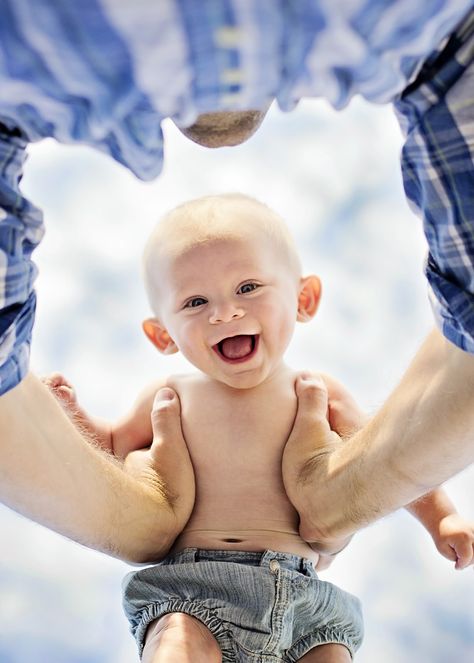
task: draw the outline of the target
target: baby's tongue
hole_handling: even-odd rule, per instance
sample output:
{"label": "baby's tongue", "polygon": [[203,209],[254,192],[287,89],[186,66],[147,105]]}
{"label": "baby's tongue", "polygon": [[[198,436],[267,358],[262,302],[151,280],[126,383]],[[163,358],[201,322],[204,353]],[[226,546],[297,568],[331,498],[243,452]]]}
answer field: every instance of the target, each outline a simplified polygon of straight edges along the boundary
{"label": "baby's tongue", "polygon": [[241,358],[249,354],[252,350],[252,337],[247,335],[238,335],[238,336],[227,338],[220,343],[220,350],[225,357],[229,359],[236,359]]}

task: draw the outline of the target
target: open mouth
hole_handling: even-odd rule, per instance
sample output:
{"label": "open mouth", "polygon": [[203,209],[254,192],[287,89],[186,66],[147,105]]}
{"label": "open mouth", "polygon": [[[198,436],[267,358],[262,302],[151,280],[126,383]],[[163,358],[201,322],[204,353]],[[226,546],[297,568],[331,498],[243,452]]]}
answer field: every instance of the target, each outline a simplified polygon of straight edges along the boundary
{"label": "open mouth", "polygon": [[213,350],[218,354],[220,358],[229,363],[238,363],[247,361],[255,355],[258,347],[259,335],[236,335],[238,336],[229,337],[222,339],[220,342],[213,346]]}

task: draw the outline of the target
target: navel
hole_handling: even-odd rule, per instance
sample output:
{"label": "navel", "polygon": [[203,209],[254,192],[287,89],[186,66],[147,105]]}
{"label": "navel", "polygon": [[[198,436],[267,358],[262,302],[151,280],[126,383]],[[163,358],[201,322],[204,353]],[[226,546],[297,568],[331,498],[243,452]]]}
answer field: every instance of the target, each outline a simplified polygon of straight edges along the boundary
{"label": "navel", "polygon": [[221,540],[226,543],[240,543],[244,541],[242,539],[234,538],[225,538]]}

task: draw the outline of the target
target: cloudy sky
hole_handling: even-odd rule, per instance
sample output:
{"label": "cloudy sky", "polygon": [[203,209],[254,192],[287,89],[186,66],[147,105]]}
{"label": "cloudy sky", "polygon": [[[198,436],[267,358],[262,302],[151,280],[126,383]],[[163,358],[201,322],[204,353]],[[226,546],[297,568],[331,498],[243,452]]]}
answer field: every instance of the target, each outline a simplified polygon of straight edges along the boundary
{"label": "cloudy sky", "polygon": [[[63,147],[47,140],[31,149],[23,186],[24,193],[44,210],[47,234],[37,253],[39,305],[32,352],[32,366],[39,374],[59,370],[72,380],[86,409],[103,417],[116,418],[127,409],[143,386],[158,376],[188,369],[180,356],[162,358],[141,334],[140,321],[150,313],[141,287],[139,258],[150,229],[164,212],[187,199],[215,192],[238,191],[253,195],[278,211],[287,221],[300,248],[306,270],[320,274],[324,288],[323,303],[313,323],[299,327],[286,359],[293,367],[327,371],[347,385],[368,412],[374,412],[391,391],[432,323],[422,270],[425,247],[420,225],[404,201],[398,163],[402,137],[389,107],[370,107],[358,101],[338,115],[322,102],[306,102],[288,116],[273,108],[258,134],[245,146],[211,152],[186,141],[172,126],[166,126],[166,160],[163,175],[154,183],[143,184],[108,158],[83,147]],[[128,566],[70,542],[0,507],[0,662],[5,663],[130,663],[139,660],[121,608],[120,582]],[[474,575],[471,569],[459,572],[437,552],[427,532],[403,510],[359,533],[324,577],[361,597],[366,617],[366,639],[357,659],[364,663],[444,663],[448,660],[469,663],[474,659]],[[446,486],[462,513],[474,520],[474,469],[469,469]]]}

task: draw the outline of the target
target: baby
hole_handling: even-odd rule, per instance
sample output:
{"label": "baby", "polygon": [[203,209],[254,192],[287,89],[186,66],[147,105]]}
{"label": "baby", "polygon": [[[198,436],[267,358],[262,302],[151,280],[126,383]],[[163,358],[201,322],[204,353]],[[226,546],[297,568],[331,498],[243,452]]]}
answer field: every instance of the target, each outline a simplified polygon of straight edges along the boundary
{"label": "baby", "polygon": [[[282,360],[297,321],[308,322],[316,314],[321,294],[320,280],[314,275],[303,277],[297,251],[282,220],[262,203],[237,193],[193,200],[171,211],[159,224],[146,246],[144,261],[145,284],[154,316],[143,323],[145,334],[162,354],[181,352],[199,371],[157,381],[141,395],[131,413],[114,426],[89,417],[78,405],[72,387],[60,376],[51,377],[50,384],[81,426],[91,432],[99,444],[123,459],[132,450],[150,446],[152,435],[150,416],[154,395],[161,386],[173,387],[180,399],[183,431],[195,473],[195,498],[193,511],[167,557],[157,564],[129,574],[124,582],[124,606],[145,663],[211,663],[215,661],[294,661],[337,663],[350,660],[361,643],[363,627],[359,600],[330,583],[319,580],[316,569],[321,570],[346,542],[339,542],[336,550],[318,551],[299,536],[299,516],[286,495],[281,470],[282,454],[296,414],[295,372]],[[462,568],[473,561],[473,527],[459,517],[446,495],[438,489],[410,507],[433,537],[439,550]],[[364,417],[346,390],[331,378],[324,376],[329,394],[328,418],[333,429],[357,430]]]}

